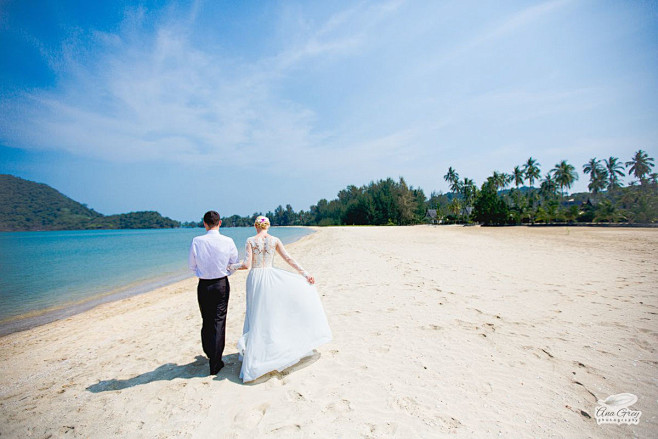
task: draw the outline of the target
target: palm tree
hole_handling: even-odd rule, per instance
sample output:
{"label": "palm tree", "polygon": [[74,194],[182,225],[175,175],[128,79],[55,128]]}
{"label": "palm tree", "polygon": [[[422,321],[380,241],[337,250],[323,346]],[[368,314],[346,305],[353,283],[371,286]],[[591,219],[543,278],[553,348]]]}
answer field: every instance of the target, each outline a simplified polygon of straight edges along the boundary
{"label": "palm tree", "polygon": [[546,198],[548,198],[555,195],[557,190],[558,185],[553,177],[549,171],[546,175],[540,186],[540,193]]}
{"label": "palm tree", "polygon": [[456,217],[458,217],[462,210],[462,205],[461,201],[457,198],[454,198],[451,202],[448,207],[449,211]]}
{"label": "palm tree", "polygon": [[607,190],[613,190],[621,186],[619,179],[619,177],[625,176],[623,170],[624,168],[622,164],[618,162],[619,159],[611,156],[608,160],[604,160],[605,165],[608,175],[608,183]]}
{"label": "palm tree", "polygon": [[596,208],[595,214],[593,218],[594,222],[614,222],[625,219],[622,213],[617,210],[610,200],[603,200]]}
{"label": "palm tree", "polygon": [[590,174],[590,182],[588,188],[594,195],[606,187],[607,174],[607,170],[601,165],[600,160],[593,158],[587,163],[583,167],[583,172],[586,174]]}
{"label": "palm tree", "polygon": [[494,171],[493,175],[487,179],[489,180],[496,190],[503,189],[508,186],[508,184],[512,181],[513,177],[510,175],[505,173],[501,173]]}
{"label": "palm tree", "polygon": [[459,191],[459,176],[457,172],[451,167],[449,167],[447,174],[444,175],[444,180],[450,183],[450,185],[451,191],[455,193]]}
{"label": "palm tree", "polygon": [[574,181],[578,179],[578,175],[575,170],[574,165],[568,164],[566,160],[564,160],[554,166],[556,167],[551,170],[553,174],[555,181],[560,188],[563,196],[564,196],[564,188],[570,188]]}
{"label": "palm tree", "polygon": [[579,208],[577,205],[573,205],[566,211],[565,215],[565,219],[569,222],[572,223],[576,221],[581,213]]}
{"label": "palm tree", "polygon": [[525,164],[524,167],[525,176],[529,183],[531,188],[532,188],[535,180],[540,180],[541,175],[540,172],[540,167],[539,169],[540,164],[534,159],[530,157]]}
{"label": "palm tree", "polygon": [[646,175],[651,173],[651,168],[655,167],[653,163],[654,159],[649,157],[647,153],[642,150],[638,150],[632,160],[625,163],[626,166],[629,167],[628,174],[630,177],[631,173],[644,185],[645,177]]}
{"label": "palm tree", "polygon": [[472,179],[464,178],[461,184],[461,191],[465,206],[466,207],[471,206],[475,198],[477,189]]}
{"label": "palm tree", "polygon": [[515,185],[517,189],[524,182],[525,178],[525,174],[523,170],[522,170],[520,166],[515,166],[512,175]]}
{"label": "palm tree", "polygon": [[477,192],[477,188],[475,185],[473,180],[468,178],[464,178],[459,185],[459,192],[461,196],[462,202],[458,204],[460,211],[460,215],[462,219],[465,223],[469,222],[469,217],[473,207],[472,208]]}

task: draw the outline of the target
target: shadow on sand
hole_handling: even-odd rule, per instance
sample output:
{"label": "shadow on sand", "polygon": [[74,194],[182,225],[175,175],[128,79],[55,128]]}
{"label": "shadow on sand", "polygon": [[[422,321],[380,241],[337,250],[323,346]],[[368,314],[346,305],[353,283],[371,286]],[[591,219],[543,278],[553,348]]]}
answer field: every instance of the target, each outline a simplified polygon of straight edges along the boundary
{"label": "shadow on sand", "polygon": [[[125,380],[113,379],[101,381],[86,388],[89,392],[96,393],[121,390],[158,381],[170,381],[174,379],[187,379],[208,377],[208,361],[206,357],[198,355],[191,363],[180,365],[168,363],[153,370]],[[292,373],[307,367],[319,360],[322,355],[315,350],[312,355],[304,358],[294,365],[280,372],[274,371],[264,375],[244,385],[256,385],[261,384],[274,377],[280,380]],[[239,376],[241,364],[237,353],[222,357],[226,365],[214,379],[215,381],[228,380],[235,383],[243,384]]]}
{"label": "shadow on sand", "polygon": [[[312,355],[303,358],[297,363],[280,372],[276,371],[270,372],[250,382],[244,383],[244,385],[256,385],[261,384],[268,381],[272,378],[275,377],[280,380],[284,378],[288,375],[294,372],[305,368],[311,365],[320,359],[321,355],[320,353],[314,350]],[[238,370],[238,376],[239,374],[239,368]],[[215,379],[220,379],[219,377]]]}
{"label": "shadow on sand", "polygon": [[[113,379],[101,381],[86,388],[90,392],[95,393],[120,390],[157,381],[161,381],[177,379],[187,379],[208,377],[208,361],[206,357],[199,355],[190,363],[182,365],[178,365],[173,363],[168,363],[161,366],[152,371],[147,372],[125,380]],[[214,379],[219,380],[227,379],[238,384],[242,382],[234,371],[237,363],[239,373],[239,366],[238,353],[224,356],[223,360],[227,364]]]}

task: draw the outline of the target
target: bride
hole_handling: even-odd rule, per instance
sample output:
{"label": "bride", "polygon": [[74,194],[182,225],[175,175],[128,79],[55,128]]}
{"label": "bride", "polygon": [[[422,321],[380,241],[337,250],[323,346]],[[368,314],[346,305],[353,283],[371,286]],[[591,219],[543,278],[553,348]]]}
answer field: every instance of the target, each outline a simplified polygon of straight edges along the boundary
{"label": "bride", "polygon": [[[231,265],[229,270],[251,269],[246,280],[246,312],[242,336],[238,343],[238,350],[243,362],[240,375],[244,382],[251,381],[271,371],[281,371],[293,365],[303,358],[313,354],[313,349],[331,340],[332,335],[321,303],[314,285],[315,279],[289,256],[280,240],[268,233],[270,223],[267,217],[258,216],[255,221],[257,235],[247,239],[245,257],[243,262]],[[289,264],[304,277],[272,266],[275,250]]]}

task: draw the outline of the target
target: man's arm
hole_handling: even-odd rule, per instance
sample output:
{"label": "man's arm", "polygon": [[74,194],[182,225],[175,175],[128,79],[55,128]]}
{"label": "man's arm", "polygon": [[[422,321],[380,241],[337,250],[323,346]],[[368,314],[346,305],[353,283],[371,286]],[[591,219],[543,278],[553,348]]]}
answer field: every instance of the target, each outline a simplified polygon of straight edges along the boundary
{"label": "man's arm", "polygon": [[193,241],[190,247],[188,259],[188,265],[189,269],[195,273],[196,276],[197,267],[196,260],[196,250]]}
{"label": "man's arm", "polygon": [[238,251],[233,240],[231,240],[231,244],[229,261],[228,266],[229,271],[228,275],[230,275],[234,273],[236,271],[231,269],[231,266],[239,262],[238,255]]}

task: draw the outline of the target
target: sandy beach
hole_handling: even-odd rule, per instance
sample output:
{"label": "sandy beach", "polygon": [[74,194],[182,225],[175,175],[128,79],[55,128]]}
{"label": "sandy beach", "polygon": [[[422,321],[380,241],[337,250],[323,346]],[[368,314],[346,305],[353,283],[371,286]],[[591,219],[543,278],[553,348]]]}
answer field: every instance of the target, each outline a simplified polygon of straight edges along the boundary
{"label": "sandy beach", "polygon": [[[315,278],[335,338],[309,359],[281,373],[270,374],[249,385],[241,384],[235,342],[240,337],[245,309],[245,271],[232,276],[224,370],[217,376],[208,376],[199,338],[201,320],[196,299],[196,279],[189,279],[137,296],[106,304],[66,319],[0,338],[0,438],[117,437],[171,438],[202,437],[233,438],[431,438],[436,437],[649,438],[658,435],[658,229],[637,229],[417,226],[413,227],[325,227],[287,247],[289,251]],[[632,409],[642,411],[639,425],[596,425],[597,400],[626,391],[639,397]]]}

